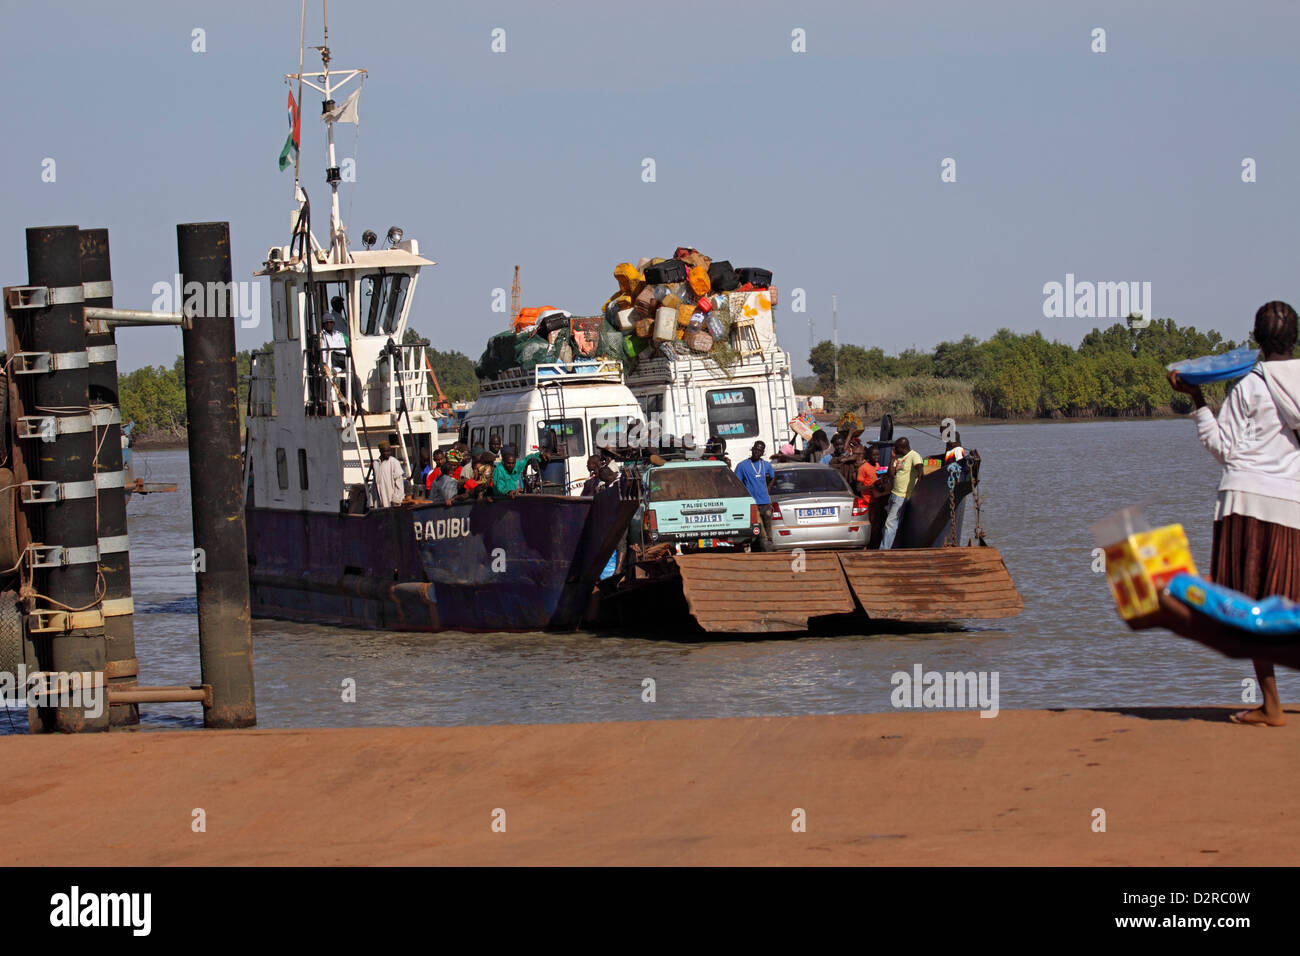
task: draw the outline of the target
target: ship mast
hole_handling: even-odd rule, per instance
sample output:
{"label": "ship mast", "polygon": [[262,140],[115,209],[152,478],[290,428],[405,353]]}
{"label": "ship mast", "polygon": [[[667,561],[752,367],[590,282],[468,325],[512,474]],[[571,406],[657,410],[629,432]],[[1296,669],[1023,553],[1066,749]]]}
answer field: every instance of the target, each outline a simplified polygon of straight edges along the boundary
{"label": "ship mast", "polygon": [[[315,48],[322,58],[322,71],[304,74],[302,63],[302,47],[300,43],[300,68],[297,76],[287,76],[290,80],[297,79],[299,84],[299,110],[302,110],[301,89],[304,84],[323,95],[322,118],[327,128],[327,157],[326,180],[331,189],[331,200],[329,230],[329,262],[344,263],[350,261],[346,230],[341,218],[338,191],[342,176],[336,161],[334,126],[336,122],[357,122],[354,104],[350,116],[339,115],[344,112],[336,108],[334,95],[354,78],[367,76],[365,70],[330,71],[331,54],[328,39],[327,2],[322,2],[324,44]],[[295,164],[295,195],[301,203],[302,198],[298,191],[298,170]],[[306,79],[308,75],[320,83]],[[304,33],[305,29],[305,4],[304,0]]]}

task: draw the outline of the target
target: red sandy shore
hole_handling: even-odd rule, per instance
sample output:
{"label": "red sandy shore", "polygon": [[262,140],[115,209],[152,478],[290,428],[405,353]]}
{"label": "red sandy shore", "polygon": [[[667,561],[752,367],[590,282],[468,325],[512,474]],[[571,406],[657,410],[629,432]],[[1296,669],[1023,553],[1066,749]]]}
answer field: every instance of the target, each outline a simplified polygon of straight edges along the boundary
{"label": "red sandy shore", "polygon": [[[438,728],[133,733],[0,739],[9,774],[0,792],[0,859],[11,864],[141,865],[430,864],[1197,864],[1295,865],[1300,862],[1300,819],[1291,802],[1300,780],[1300,712],[1292,708],[1286,729],[1244,727],[1226,723],[1227,710],[1005,711],[990,720],[968,712]],[[506,833],[491,831],[494,809],[506,810]],[[792,832],[794,808],[806,811],[807,831]],[[206,813],[206,833],[191,830],[194,808]],[[1106,813],[1106,832],[1092,830],[1096,807]]]}

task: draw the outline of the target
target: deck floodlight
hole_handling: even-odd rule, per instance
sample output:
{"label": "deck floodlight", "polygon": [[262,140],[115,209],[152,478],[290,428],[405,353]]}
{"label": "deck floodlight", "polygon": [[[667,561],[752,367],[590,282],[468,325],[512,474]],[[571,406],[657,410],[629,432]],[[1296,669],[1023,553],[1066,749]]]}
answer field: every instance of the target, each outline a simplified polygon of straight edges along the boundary
{"label": "deck floodlight", "polygon": [[390,247],[394,247],[402,240],[403,232],[401,228],[397,226],[391,226],[387,233],[387,239]]}
{"label": "deck floodlight", "polygon": [[367,229],[362,233],[362,240],[364,248],[368,251],[377,241],[377,235],[373,230]]}

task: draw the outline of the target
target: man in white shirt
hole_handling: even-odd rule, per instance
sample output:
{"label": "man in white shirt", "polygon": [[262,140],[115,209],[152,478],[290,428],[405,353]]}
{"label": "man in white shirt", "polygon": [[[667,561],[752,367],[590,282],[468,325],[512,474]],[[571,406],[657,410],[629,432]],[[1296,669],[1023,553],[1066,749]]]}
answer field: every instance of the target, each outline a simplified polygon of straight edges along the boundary
{"label": "man in white shirt", "polygon": [[401,462],[392,455],[391,445],[386,441],[381,441],[378,446],[380,459],[375,468],[376,490],[380,508],[399,506],[405,497],[404,471]]}
{"label": "man in white shirt", "polygon": [[323,322],[324,327],[320,337],[320,342],[322,353],[322,361],[326,367],[342,372],[346,367],[347,341],[343,333],[337,330],[334,313],[330,312],[325,315]]}

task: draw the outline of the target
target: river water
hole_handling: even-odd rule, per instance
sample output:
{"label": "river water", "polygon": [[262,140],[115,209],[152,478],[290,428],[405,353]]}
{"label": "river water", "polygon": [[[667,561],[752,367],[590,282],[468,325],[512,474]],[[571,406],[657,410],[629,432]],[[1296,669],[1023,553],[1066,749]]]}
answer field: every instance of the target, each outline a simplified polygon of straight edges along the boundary
{"label": "river water", "polygon": [[[872,712],[890,710],[891,674],[912,669],[997,672],[1000,708],[1240,704],[1243,679],[1254,675],[1248,661],[1230,661],[1192,642],[1161,631],[1131,632],[1118,620],[1103,574],[1093,572],[1091,522],[1126,504],[1144,504],[1152,524],[1183,523],[1200,569],[1208,569],[1213,501],[1220,468],[1199,446],[1188,420],[975,426],[962,428],[964,444],[982,453],[983,523],[991,543],[999,548],[1024,599],[1025,611],[1015,618],[939,633],[693,642],[584,634],[423,634],[376,632],[259,620],[253,622],[258,722],[271,728],[560,722]],[[140,682],[148,685],[198,683],[199,672],[186,453],[135,452],[135,475],[149,481],[177,481],[179,493],[135,496],[129,506]],[[142,706],[147,724],[201,727],[201,709],[195,703]],[[1300,699],[1300,677],[1283,669],[1278,676],[1284,701]],[[21,713],[0,719],[0,734],[24,729]],[[924,454],[937,442],[900,428]],[[654,680],[655,702],[642,701],[645,678]],[[355,701],[343,700],[347,680],[355,681]]]}

